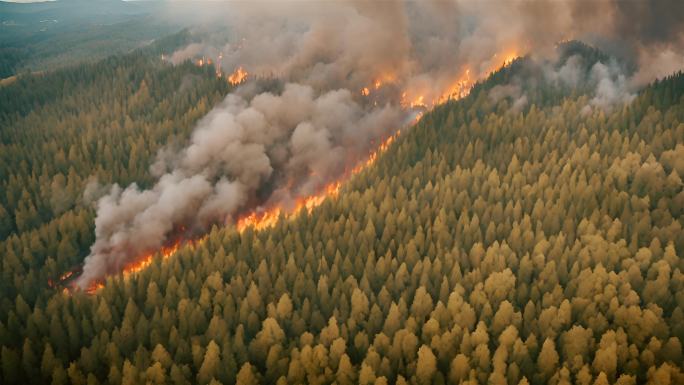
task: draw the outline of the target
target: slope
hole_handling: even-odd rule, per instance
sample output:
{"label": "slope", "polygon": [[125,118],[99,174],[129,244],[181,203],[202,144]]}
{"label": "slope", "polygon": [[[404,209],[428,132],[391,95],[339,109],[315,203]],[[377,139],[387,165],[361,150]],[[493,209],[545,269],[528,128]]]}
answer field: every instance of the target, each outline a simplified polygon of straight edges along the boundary
{"label": "slope", "polygon": [[158,17],[163,5],[159,2],[128,2],[117,0],[84,1],[80,0],[61,0],[49,2],[21,3],[0,1],[0,78],[5,78],[19,73],[52,70],[86,61],[93,62],[118,53],[126,53],[182,28],[180,23]]}
{"label": "slope", "polygon": [[0,312],[4,320],[18,293],[31,305],[54,292],[47,284],[82,261],[92,243],[94,211],[92,205],[104,187],[115,183],[128,185],[134,181],[144,186],[151,178],[149,167],[158,149],[170,142],[187,140],[196,121],[206,113],[233,88],[223,80],[217,79],[211,67],[198,68],[190,63],[172,66],[161,62],[154,46],[147,50],[111,57],[96,63],[79,65],[38,76],[22,76],[15,83],[0,88],[0,215],[0,252],[2,264]]}
{"label": "slope", "polygon": [[[96,296],[58,294],[31,307],[19,296],[0,324],[4,382],[197,383],[460,383],[682,383],[683,304],[684,196],[681,179],[684,175],[684,75],[678,74],[645,88],[629,105],[587,109],[593,96],[540,82],[528,90],[528,105],[513,109],[521,91],[497,99],[495,87],[508,85],[525,64],[518,62],[474,88],[469,97],[438,107],[397,140],[375,165],[355,177],[338,196],[313,211],[260,232],[215,227],[205,242],[184,248],[162,263],[160,258],[136,275],[110,278]],[[40,365],[41,376],[28,376]]]}

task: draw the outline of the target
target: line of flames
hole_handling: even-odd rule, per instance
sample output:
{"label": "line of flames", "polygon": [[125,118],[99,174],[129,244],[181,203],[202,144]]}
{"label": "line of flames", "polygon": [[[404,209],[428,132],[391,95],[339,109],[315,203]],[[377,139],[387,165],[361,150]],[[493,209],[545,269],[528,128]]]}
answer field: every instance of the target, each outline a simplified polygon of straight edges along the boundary
{"label": "line of flames", "polygon": [[[376,161],[379,155],[387,150],[392,142],[401,134],[398,130],[394,135],[390,136],[379,145],[368,157],[366,161],[358,164],[344,177],[339,180],[327,184],[319,193],[299,199],[291,210],[286,211],[278,205],[265,210],[255,211],[239,218],[236,223],[236,230],[241,233],[250,228],[259,231],[275,226],[281,218],[281,213],[285,220],[290,220],[304,209],[309,215],[314,209],[322,204],[327,198],[334,198],[338,196],[344,180],[359,173]],[[125,277],[138,273],[151,265],[156,255],[160,255],[162,261],[176,253],[181,246],[198,245],[206,240],[206,236],[198,239],[182,241],[179,239],[168,246],[162,247],[160,251],[146,254],[123,268],[121,274]],[[102,281],[96,280],[84,291],[89,294],[94,294],[105,286]],[[69,289],[64,289],[67,294]],[[70,273],[65,279],[70,277]]]}
{"label": "line of flames", "polygon": [[[226,79],[231,85],[235,86],[240,84],[247,80],[249,73],[242,66],[238,66],[231,74],[226,77]],[[212,60],[203,56],[203,57],[195,61],[195,65],[199,67],[208,66],[212,65]],[[221,61],[223,57],[222,52],[218,57],[216,68],[216,76],[220,79],[223,75],[221,65]],[[162,60],[164,60],[164,56],[162,53]]]}
{"label": "line of flames", "polygon": [[[179,239],[170,244],[172,245],[162,247],[159,251],[146,254],[137,260],[126,265],[122,270],[122,275],[125,277],[135,274],[143,270],[153,263],[155,255],[160,254],[163,260],[166,259],[177,252],[180,247],[197,242],[198,241],[188,241],[184,243]],[[91,294],[95,293],[105,286],[101,280],[94,280],[85,290],[86,293]],[[68,292],[68,288],[64,290]]]}
{"label": "line of flames", "polygon": [[[250,228],[259,231],[275,226],[281,218],[289,220],[305,209],[308,215],[328,198],[336,198],[339,194],[343,182],[374,164],[380,155],[388,149],[391,144],[401,134],[399,129],[395,134],[388,137],[371,153],[365,161],[359,163],[348,173],[341,178],[325,186],[319,193],[299,199],[292,209],[288,211],[278,206],[254,211],[236,220],[236,230],[241,233]],[[152,263],[156,255],[160,255],[163,261],[176,253],[181,246],[194,245],[200,244],[206,240],[206,236],[198,239],[184,241],[180,239],[156,252],[149,253],[124,267],[121,274],[125,277],[140,272]],[[431,102],[430,107],[448,100],[457,100],[467,96],[475,81],[470,76],[470,72],[467,68],[463,73],[443,95]],[[244,81],[249,74],[242,67],[238,67],[227,79],[232,84],[238,84]],[[411,101],[402,101],[403,107],[420,107],[429,108],[421,95]],[[105,286],[102,281],[95,281],[84,291],[89,294],[93,294]],[[516,53],[505,54],[501,68],[508,66],[518,57]],[[387,79],[375,81],[372,87],[376,89],[380,88]],[[367,95],[371,90],[367,87],[362,90],[362,95]],[[416,117],[415,122],[419,120],[423,113],[419,113]],[[65,280],[72,275],[67,273]],[[402,96],[406,96],[405,92]]]}
{"label": "line of flames", "polygon": [[[423,93],[413,90],[412,95],[407,91],[402,92],[400,104],[405,108],[414,108],[418,107],[428,109],[434,106],[448,101],[461,99],[467,96],[475,83],[478,79],[477,75],[473,77],[469,68],[465,67],[460,74],[440,96],[432,100],[426,97]],[[516,49],[510,49],[501,55],[495,54],[490,61],[493,64],[483,73],[490,74],[498,69],[506,67],[512,64],[519,56]],[[364,87],[360,92],[362,96],[368,96],[372,92],[372,88]],[[375,81],[375,90],[380,87],[387,81]],[[386,76],[386,79],[394,79]]]}
{"label": "line of flames", "polygon": [[297,201],[292,210],[285,212],[281,207],[276,206],[260,212],[255,211],[245,216],[238,219],[236,227],[240,233],[251,227],[257,231],[272,227],[277,223],[282,213],[286,219],[290,219],[303,210],[310,214],[314,208],[318,207],[328,198],[334,198],[338,196],[343,182],[362,171],[376,161],[379,155],[387,150],[392,142],[400,135],[399,129],[395,134],[390,136],[381,143],[378,148],[369,154],[367,160],[356,165],[351,171],[338,180],[328,184],[318,193],[301,199]]}
{"label": "line of flames", "polygon": [[241,83],[246,80],[247,76],[249,75],[247,71],[245,70],[240,66],[230,75],[228,77],[228,82],[233,85],[237,85]]}

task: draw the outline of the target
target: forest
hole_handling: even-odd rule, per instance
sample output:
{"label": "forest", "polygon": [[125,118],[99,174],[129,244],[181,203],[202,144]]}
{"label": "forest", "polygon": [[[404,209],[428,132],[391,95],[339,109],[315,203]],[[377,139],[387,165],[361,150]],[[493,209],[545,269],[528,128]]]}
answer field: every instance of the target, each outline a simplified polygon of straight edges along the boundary
{"label": "forest", "polygon": [[126,53],[132,50],[149,44],[155,40],[177,31],[180,27],[177,22],[154,16],[159,13],[160,2],[153,1],[128,3],[116,0],[98,0],[95,8],[92,1],[84,0],[55,0],[20,4],[0,0],[0,78],[11,78],[18,74],[53,70],[85,61],[94,62],[115,54]]}
{"label": "forest", "polygon": [[[26,75],[0,89],[0,249],[2,260],[0,284],[0,379],[3,384],[508,384],[684,384],[684,258],[684,74],[678,73],[649,85],[629,104],[586,110],[591,98],[584,88],[569,89],[536,79],[521,58],[475,86],[467,97],[437,106],[401,135],[377,161],[343,186],[341,192],[309,213],[303,209],[293,220],[282,217],[272,229],[239,231],[232,225],[213,227],[203,242],[186,245],[166,260],[158,255],[149,267],[135,274],[111,276],[94,295],[49,285],[82,261],[93,241],[93,198],[98,186],[114,183],[147,185],[152,181],[148,168],[161,146],[187,140],[195,122],[232,90],[230,84],[214,76],[213,68],[161,63],[156,52],[142,50],[39,75]],[[530,104],[522,109],[512,108],[513,98],[492,98],[494,88],[522,75]],[[581,55],[588,67],[605,56],[581,44],[570,45],[565,55]]]}

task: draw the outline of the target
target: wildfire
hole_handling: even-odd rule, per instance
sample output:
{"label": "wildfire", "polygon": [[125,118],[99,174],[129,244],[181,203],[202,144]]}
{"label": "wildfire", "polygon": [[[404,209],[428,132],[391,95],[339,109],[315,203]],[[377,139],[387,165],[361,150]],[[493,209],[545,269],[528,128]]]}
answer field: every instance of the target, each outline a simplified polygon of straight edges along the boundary
{"label": "wildfire", "polygon": [[[330,183],[321,189],[318,193],[299,199],[291,209],[278,206],[257,209],[237,219],[236,224],[237,231],[241,233],[250,228],[258,231],[273,227],[282,219],[289,220],[303,210],[310,214],[314,208],[319,207],[327,198],[334,198],[338,196],[343,182],[375,163],[380,155],[387,150],[396,138],[401,134],[399,130],[393,135],[388,137],[373,151],[369,154],[365,161],[360,162],[336,181]],[[452,99],[459,99],[468,95],[477,78],[472,78],[470,69],[466,68],[453,82],[442,95],[434,100],[427,100],[422,93],[410,98],[405,90],[402,94],[401,104],[406,108],[417,108],[426,109],[436,104]],[[122,273],[124,277],[134,274],[146,268],[153,262],[153,258],[159,254],[162,259],[166,259],[177,252],[181,245],[196,245],[206,240],[206,236],[195,240],[178,239],[171,244],[163,247],[157,252],[151,252],[142,256],[135,261],[125,266]],[[361,89],[361,95],[368,96],[372,89],[378,89],[386,82],[394,81],[393,76],[385,74],[375,80],[372,86]],[[248,77],[248,72],[239,66],[227,79],[233,85],[242,83]],[[488,72],[492,72],[501,66],[506,67],[518,58],[516,51],[512,51],[502,55],[504,61],[498,61],[498,65]],[[84,291],[92,295],[104,287],[103,281],[95,281]],[[69,271],[60,277],[60,282],[66,282],[72,275],[74,271]],[[419,111],[414,122],[419,120],[422,115],[423,111]],[[206,63],[203,58],[198,62],[199,66]],[[492,62],[496,62],[497,55],[493,55]],[[65,287],[65,292],[70,293]]]}
{"label": "wildfire", "polygon": [[[472,87],[479,80],[478,73],[472,74],[470,68],[466,67],[459,76],[455,78],[441,95],[432,99],[426,98],[424,92],[431,93],[426,89],[410,89],[402,94],[401,103],[405,108],[412,108],[421,107],[426,109],[449,100],[457,100],[468,96]],[[483,73],[487,75],[499,69],[511,65],[519,56],[516,49],[511,49],[500,54],[494,54],[490,61],[491,65]]]}
{"label": "wildfire", "polygon": [[[143,256],[135,261],[130,263],[123,268],[122,273],[124,277],[140,272],[151,264],[155,255],[157,255],[157,251],[143,255]],[[182,243],[180,238],[170,245],[162,247],[159,253],[163,259],[166,259],[175,253],[180,247]],[[104,285],[103,281],[95,280],[84,291],[89,294],[93,294],[100,290]],[[72,272],[68,272],[69,275],[64,279],[69,277]]]}
{"label": "wildfire", "polygon": [[378,90],[386,84],[390,83],[394,83],[396,80],[396,76],[390,73],[382,74],[375,79],[371,85],[362,88],[360,92],[362,96],[369,96],[372,90]]}
{"label": "wildfire", "polygon": [[[252,228],[257,231],[272,227],[282,218],[290,219],[303,210],[310,214],[314,209],[322,204],[326,199],[338,197],[343,180],[361,172],[365,168],[370,166],[377,160],[379,155],[388,149],[390,144],[399,136],[400,130],[393,135],[388,137],[371,153],[365,161],[360,162],[349,172],[344,175],[341,179],[328,184],[319,193],[299,199],[291,210],[286,212],[283,208],[276,206],[266,209],[256,210],[238,219],[236,225],[237,232],[243,233],[247,228]],[[151,264],[155,255],[160,254],[163,261],[176,253],[182,244],[180,238],[168,246],[164,246],[159,252],[151,252],[146,254],[125,266],[121,271],[124,277],[140,272]],[[239,84],[245,80],[249,73],[239,66],[227,79],[232,84]],[[89,294],[94,294],[104,287],[104,282],[100,280],[95,280],[83,291]],[[73,271],[69,271],[60,277],[60,282],[64,282],[72,276]],[[187,241],[182,245],[202,243],[206,238],[205,237],[192,241]],[[410,105],[423,105],[423,95]],[[364,87],[361,92],[365,97],[370,94],[369,88]],[[375,89],[380,88],[384,82],[377,80],[374,84]],[[208,62],[203,58],[197,62],[201,66]],[[64,293],[71,293],[69,289],[65,288]],[[420,113],[416,120],[420,118]]]}
{"label": "wildfire", "polygon": [[212,60],[203,56],[203,57],[197,60],[196,65],[199,67],[206,66],[204,65],[208,66],[212,64]]}
{"label": "wildfire", "polygon": [[256,230],[259,230],[273,226],[277,221],[280,215],[280,208],[276,207],[262,212],[254,212],[238,220],[237,224],[236,226],[239,232],[243,232],[247,227],[252,227]]}
{"label": "wildfire", "polygon": [[437,103],[441,103],[451,99],[460,99],[468,95],[474,83],[470,75],[470,69],[466,69],[452,84],[445,93],[444,93],[437,99]]}
{"label": "wildfire", "polygon": [[[291,218],[302,209],[306,209],[308,213],[324,202],[326,198],[335,198],[339,193],[342,181],[360,172],[375,163],[379,155],[387,150],[392,142],[398,137],[401,131],[397,131],[394,135],[390,136],[380,144],[376,150],[369,154],[367,160],[358,164],[348,173],[339,180],[331,183],[323,188],[321,192],[299,200],[292,211],[286,212],[280,207],[273,207],[252,212],[238,219],[236,227],[239,232],[251,227],[257,231],[272,227],[278,222],[281,216],[287,219]],[[470,69],[466,68],[464,72],[459,76],[448,90],[437,99],[429,102],[426,101],[424,95],[419,95],[409,101],[406,92],[402,93],[402,105],[411,108],[420,107],[425,108],[452,99],[459,99],[468,95],[476,79],[471,78]],[[393,76],[386,74],[374,81],[373,87],[377,89],[381,87],[385,81],[393,81]],[[515,51],[504,54],[503,67],[508,66],[518,57]],[[370,94],[370,88],[364,87],[361,91],[361,95],[366,96]],[[416,118],[416,123],[420,118],[423,112],[419,112]],[[487,72],[493,72],[497,67]]]}
{"label": "wildfire", "polygon": [[229,83],[233,85],[237,85],[241,83],[247,78],[248,74],[249,73],[240,66],[230,75],[229,75],[228,79]]}
{"label": "wildfire", "polygon": [[74,278],[74,273],[81,273],[81,267],[79,266],[67,271],[60,276],[56,280],[49,278],[47,282],[49,287],[54,288],[67,286],[71,279]]}
{"label": "wildfire", "polygon": [[[145,268],[151,264],[154,256],[157,253],[149,253],[139,260],[126,266],[123,270],[125,274],[137,273]],[[181,242],[180,240],[176,240],[171,246],[163,247],[160,251],[162,258],[166,259],[177,251],[180,246]]]}
{"label": "wildfire", "polygon": [[[240,66],[232,73],[228,76],[227,81],[233,85],[237,85],[245,81],[249,73]],[[223,57],[222,51],[217,58],[217,64],[215,69],[215,73],[217,78],[222,78],[223,76],[221,64]],[[195,61],[195,65],[199,67],[208,66],[212,64],[212,59],[203,56]],[[164,59],[164,55],[162,53],[162,60]]]}
{"label": "wildfire", "polygon": [[419,95],[412,101],[409,104],[410,107],[427,107],[424,101],[424,97],[423,95]]}
{"label": "wildfire", "polygon": [[104,284],[102,282],[98,281],[94,281],[89,287],[85,289],[85,292],[88,294],[94,294],[101,289],[104,288]]}
{"label": "wildfire", "polygon": [[373,86],[376,90],[382,87],[383,85],[388,84],[395,83],[397,79],[397,78],[396,74],[389,72],[384,72],[386,73],[382,73],[373,81]]}
{"label": "wildfire", "polygon": [[[342,184],[343,178],[325,186],[319,193],[299,199],[292,210],[286,212],[281,207],[275,206],[265,210],[256,210],[238,219],[236,226],[237,232],[243,233],[248,227],[258,231],[272,227],[282,218],[290,219],[303,210],[310,214],[314,208],[318,207],[328,198],[338,197]],[[204,242],[205,237],[193,241],[188,239],[184,243],[180,238],[168,246],[164,246],[159,252],[151,252],[146,254],[125,266],[122,271],[124,277],[140,272],[152,264],[155,255],[160,254],[163,261],[176,253],[180,247],[190,244],[198,244]],[[394,135],[390,136],[379,145],[377,149],[370,153],[366,161],[360,163],[344,176],[348,178],[359,173],[375,162],[380,154],[388,149],[390,144],[398,137],[401,131],[397,131]],[[97,280],[91,283],[89,287],[84,290],[87,294],[94,294],[104,287],[104,282]],[[70,270],[59,279],[64,280],[69,278],[74,272]],[[71,293],[66,288],[64,293]]]}
{"label": "wildfire", "polygon": [[71,277],[73,275],[73,271],[67,271],[67,272],[60,276],[60,281],[64,281]]}
{"label": "wildfire", "polygon": [[[492,64],[492,68],[490,68],[488,72],[494,72],[499,66],[504,67],[508,66],[514,62],[519,56],[516,49],[511,50],[507,51],[500,55],[496,53],[493,57]],[[497,61],[496,59],[503,56],[503,61]]]}
{"label": "wildfire", "polygon": [[246,229],[251,227],[255,230],[261,230],[272,227],[278,222],[282,213],[283,218],[288,219],[293,217],[302,210],[306,210],[310,214],[314,208],[318,207],[328,198],[333,198],[338,196],[344,180],[358,173],[375,162],[380,154],[386,151],[391,143],[398,137],[401,131],[397,131],[394,135],[390,136],[379,145],[377,149],[370,153],[366,161],[358,163],[352,170],[339,180],[326,185],[319,193],[298,200],[293,209],[289,212],[285,212],[279,207],[274,207],[260,212],[255,211],[239,219],[236,226],[238,232],[242,232]]}

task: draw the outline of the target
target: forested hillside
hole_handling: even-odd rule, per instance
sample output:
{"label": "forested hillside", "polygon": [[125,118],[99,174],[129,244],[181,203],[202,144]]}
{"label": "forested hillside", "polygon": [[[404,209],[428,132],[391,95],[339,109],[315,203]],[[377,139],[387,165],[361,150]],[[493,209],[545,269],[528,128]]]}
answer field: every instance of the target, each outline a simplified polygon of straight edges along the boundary
{"label": "forested hillside", "polygon": [[[457,384],[684,384],[682,341],[684,337],[684,191],[684,77],[681,73],[645,88],[630,105],[586,111],[590,96],[537,83],[528,89],[530,105],[518,111],[508,97],[495,102],[491,90],[523,69],[518,61],[475,87],[467,98],[447,103],[426,114],[413,128],[401,135],[378,161],[344,186],[341,194],[313,210],[262,231],[215,227],[204,242],[189,246],[135,274],[110,278],[96,294],[57,292],[38,294],[36,288],[79,260],[92,238],[92,213],[78,200],[86,179],[95,173],[101,182],[147,183],[147,168],[160,144],[187,136],[189,128],[227,89],[190,65],[170,69],[136,56],[124,61],[114,59],[42,79],[60,92],[25,96],[33,105],[19,113],[3,112],[2,182],[4,215],[4,243],[0,337],[3,383],[103,384],[172,383]],[[3,100],[19,100],[18,89],[0,89]],[[63,200],[55,202],[53,191],[64,191]]]}
{"label": "forested hillside", "polygon": [[13,84],[0,88],[0,252],[2,259],[2,275],[0,289],[3,294],[1,307],[3,316],[13,307],[13,298],[19,294],[32,305],[51,281],[56,281],[61,274],[82,262],[93,239],[93,212],[90,200],[97,198],[98,190],[113,183],[128,184],[135,182],[143,186],[150,180],[149,167],[160,148],[170,142],[187,140],[196,120],[205,115],[229,90],[230,86],[225,80],[217,79],[211,67],[198,68],[189,62],[175,67],[162,63],[153,50],[117,56],[92,64],[85,64],[43,75],[23,75]]}
{"label": "forested hillside", "polygon": [[33,2],[28,4],[0,1],[0,79],[9,77],[18,73],[52,70],[84,61],[93,62],[117,53],[125,53],[142,46],[146,46],[157,39],[181,28],[177,23],[155,17],[160,11],[161,2],[127,2],[119,0],[97,0],[95,6],[91,0],[58,0],[56,1]]}

